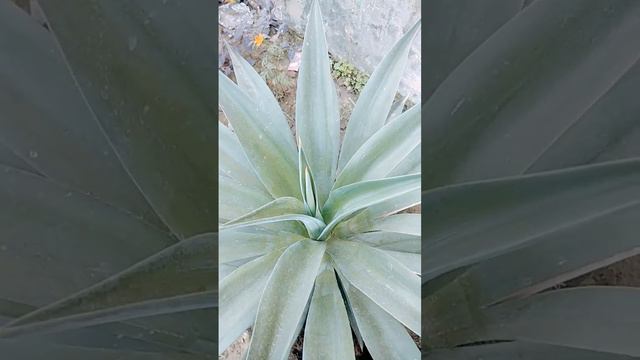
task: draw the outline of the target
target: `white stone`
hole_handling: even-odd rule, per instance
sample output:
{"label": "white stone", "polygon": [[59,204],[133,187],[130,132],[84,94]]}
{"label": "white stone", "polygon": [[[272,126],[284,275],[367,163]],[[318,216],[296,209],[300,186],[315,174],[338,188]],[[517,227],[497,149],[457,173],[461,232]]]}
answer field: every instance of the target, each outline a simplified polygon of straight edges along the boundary
{"label": "white stone", "polygon": [[[350,63],[370,74],[399,38],[420,18],[421,4],[419,0],[392,1],[386,0],[319,0],[325,24],[329,49],[332,55]],[[421,63],[420,44],[420,34],[414,41],[410,54],[408,66],[400,86],[400,93],[404,96],[408,95],[412,102],[417,103],[420,99],[420,89],[421,85],[420,76]],[[312,0],[274,0],[274,14],[278,14],[288,26],[302,34],[306,23],[306,19]]]}

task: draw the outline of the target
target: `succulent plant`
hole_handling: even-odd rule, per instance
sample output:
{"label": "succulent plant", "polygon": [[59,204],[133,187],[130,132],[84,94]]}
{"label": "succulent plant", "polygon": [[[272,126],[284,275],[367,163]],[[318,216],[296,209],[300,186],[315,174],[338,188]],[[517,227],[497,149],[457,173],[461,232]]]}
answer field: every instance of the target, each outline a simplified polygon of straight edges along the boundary
{"label": "succulent plant", "polygon": [[153,0],[39,1],[47,28],[7,0],[0,0],[0,234],[0,359],[106,360],[213,359],[217,348],[217,248],[216,129],[213,122],[218,110],[211,100],[215,93],[215,47],[210,45],[216,31],[214,2],[206,0]]}
{"label": "succulent plant", "polygon": [[[449,1],[428,1],[424,10],[430,25],[422,44],[428,62],[423,69],[427,91],[423,109],[424,171],[422,273],[423,357],[436,360],[475,359],[597,359],[618,360],[640,358],[640,288],[629,286],[582,286],[577,277],[637,255],[640,248],[640,139],[637,95],[640,90],[640,45],[631,34],[640,32],[640,1],[559,1],[537,0],[532,2],[492,1],[491,8],[484,2],[457,0],[454,13]],[[457,33],[455,39],[442,34]]]}
{"label": "succulent plant", "polygon": [[219,352],[223,351],[248,328],[253,328],[247,359],[285,359],[304,325],[304,359],[354,359],[353,332],[360,347],[364,345],[375,359],[418,359],[420,353],[408,330],[420,335],[420,213],[399,213],[420,203],[420,108],[415,106],[402,113],[389,116],[412,41],[419,29],[419,21],[398,41],[371,76],[358,99],[341,143],[338,99],[333,81],[319,5],[316,0],[311,7],[305,34],[296,93],[296,141],[276,100],[265,83],[247,62],[230,49],[237,84],[219,72],[219,103],[231,126],[219,125],[220,147],[219,163],[220,205],[219,218],[220,226],[219,263],[220,269]]}

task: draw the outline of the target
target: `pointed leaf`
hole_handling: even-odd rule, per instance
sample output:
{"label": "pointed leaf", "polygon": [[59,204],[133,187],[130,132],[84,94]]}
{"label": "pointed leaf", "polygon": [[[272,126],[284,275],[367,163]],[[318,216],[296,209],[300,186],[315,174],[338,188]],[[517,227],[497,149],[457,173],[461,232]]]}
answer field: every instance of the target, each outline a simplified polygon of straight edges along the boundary
{"label": "pointed leaf", "polygon": [[318,275],[315,285],[305,327],[303,356],[303,360],[344,359],[354,359],[354,349],[348,317],[344,302],[336,280],[334,269],[329,267]]}
{"label": "pointed leaf", "polygon": [[289,142],[284,140],[282,134],[269,124],[269,119],[266,119],[252,99],[235,84],[221,72],[219,72],[219,103],[232,126],[247,156],[261,181],[273,197],[299,197],[297,174],[298,173],[296,151]]}
{"label": "pointed leaf", "polygon": [[296,147],[287,121],[277,100],[263,79],[248,62],[244,59],[231,47],[227,46],[233,65],[234,72],[238,85],[248,96],[252,100],[275,135],[280,135],[278,141],[282,146],[295,152]]}
{"label": "pointed leaf", "polygon": [[336,267],[348,282],[356,287],[378,305],[414,332],[420,335],[420,278],[406,267],[399,261],[380,250],[372,248],[361,243],[348,241],[335,240],[329,241],[327,251],[330,255]]}
{"label": "pointed leaf", "polygon": [[201,291],[200,292],[129,303],[119,306],[113,306],[93,311],[63,316],[47,320],[37,321],[23,325],[9,326],[0,329],[0,338],[11,338],[27,335],[31,336],[66,331],[139,318],[183,312],[217,307],[217,291]]}
{"label": "pointed leaf", "polygon": [[398,163],[388,175],[389,177],[395,176],[406,175],[410,174],[421,173],[421,145],[418,145],[401,161]]}
{"label": "pointed leaf", "polygon": [[337,188],[360,181],[381,179],[387,176],[394,166],[406,158],[419,143],[421,138],[420,125],[421,121],[420,114],[420,107],[416,105],[391,122],[385,125],[364,142],[341,171],[333,187]]}
{"label": "pointed leaf", "polygon": [[416,190],[420,190],[420,175],[416,174],[378,180],[366,181],[344,186],[340,188],[333,190],[330,197],[327,201],[322,212],[329,222],[323,232],[320,238],[322,239],[326,238],[338,223],[358,211],[374,205],[393,200]]}
{"label": "pointed leaf", "polygon": [[411,45],[420,28],[421,23],[419,20],[394,46],[374,71],[363,89],[349,120],[345,134],[339,160],[339,169],[344,168],[361,146],[379,129],[384,125],[390,110],[400,81],[406,66]]}
{"label": "pointed leaf", "polygon": [[219,264],[227,263],[262,255],[264,254],[289,245],[305,238],[297,234],[281,231],[272,231],[265,229],[246,229],[228,230],[224,230],[220,232],[219,253]]}
{"label": "pointed leaf", "polygon": [[219,288],[220,297],[219,312],[219,327],[224,330],[219,332],[219,353],[221,353],[254,322],[258,308],[259,302],[274,266],[286,248],[281,248],[247,263],[237,269],[220,281]]}
{"label": "pointed leaf", "polygon": [[255,220],[264,219],[284,214],[304,214],[304,204],[296,198],[288,197],[283,197],[274,200],[245,215],[230,221],[224,224],[225,226],[229,226]]}
{"label": "pointed leaf", "polygon": [[8,326],[17,326],[72,315],[92,312],[147,301],[171,297],[214,289],[217,266],[214,260],[217,256],[217,233],[199,235],[180,242],[121,272],[78,293],[34,311],[11,322]]}
{"label": "pointed leaf", "polygon": [[256,175],[255,171],[246,156],[239,141],[234,133],[228,128],[220,123],[218,123],[219,139],[219,145],[218,149],[219,157],[219,174],[232,178],[238,183],[255,190],[260,190],[261,192],[268,193],[259,179]]}
{"label": "pointed leaf", "polygon": [[296,130],[305,152],[311,173],[317,188],[316,200],[321,209],[326,200],[335,178],[339,147],[339,106],[334,83],[330,73],[330,66],[324,29],[318,1],[314,0],[312,4],[305,33],[296,94]]}
{"label": "pointed leaf", "polygon": [[421,236],[421,222],[422,218],[421,214],[399,214],[386,217],[382,219],[373,226],[373,230],[412,235],[419,237]]}
{"label": "pointed leaf", "polygon": [[416,360],[420,359],[420,351],[411,338],[404,327],[401,324],[368,298],[367,296],[352,285],[346,285],[347,295],[366,346],[374,359],[383,359]]}
{"label": "pointed leaf", "polygon": [[325,252],[326,243],[310,240],[304,240],[296,243],[287,249],[279,259],[268,282],[261,299],[247,356],[247,360],[260,359],[283,359],[287,357],[298,333],[298,328],[308,302],[318,270]]}

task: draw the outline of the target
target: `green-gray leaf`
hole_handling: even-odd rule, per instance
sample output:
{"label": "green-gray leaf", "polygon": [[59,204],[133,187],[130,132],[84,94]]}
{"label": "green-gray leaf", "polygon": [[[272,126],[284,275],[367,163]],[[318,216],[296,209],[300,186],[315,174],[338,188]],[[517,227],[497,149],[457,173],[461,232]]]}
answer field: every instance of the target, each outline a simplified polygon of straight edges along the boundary
{"label": "green-gray leaf", "polygon": [[338,158],[340,121],[338,101],[334,83],[330,73],[330,66],[326,41],[318,0],[314,0],[309,15],[303,43],[301,63],[298,76],[298,82],[296,94],[296,128],[300,143],[304,150],[309,167],[317,188],[316,200],[320,209],[325,202],[334,182]]}
{"label": "green-gray leaf", "polygon": [[354,348],[348,316],[343,299],[336,280],[335,273],[333,267],[328,267],[317,276],[305,327],[303,356],[303,360],[346,359],[354,359]]}
{"label": "green-gray leaf", "polygon": [[337,188],[360,181],[381,179],[385,177],[393,170],[395,165],[402,161],[419,145],[421,136],[420,127],[421,122],[419,105],[415,105],[392,122],[385,125],[364,142],[342,169],[333,187]]}
{"label": "green-gray leaf", "polygon": [[376,132],[384,125],[390,110],[399,84],[408,60],[408,55],[414,38],[417,34],[421,24],[420,19],[411,28],[394,46],[372,74],[359,97],[351,114],[345,134],[339,160],[339,169],[344,168],[361,146]]}
{"label": "green-gray leaf", "polygon": [[327,252],[331,255],[331,259],[344,278],[361,291],[379,306],[389,313],[414,332],[420,335],[420,278],[398,260],[386,254],[382,251],[357,242],[333,240],[328,242]]}
{"label": "green-gray leaf", "polygon": [[302,240],[289,247],[282,255],[273,270],[261,299],[247,356],[247,360],[260,359],[266,359],[282,360],[287,359],[292,345],[297,335],[297,331],[307,305],[320,264],[325,253],[326,243],[310,240]]}

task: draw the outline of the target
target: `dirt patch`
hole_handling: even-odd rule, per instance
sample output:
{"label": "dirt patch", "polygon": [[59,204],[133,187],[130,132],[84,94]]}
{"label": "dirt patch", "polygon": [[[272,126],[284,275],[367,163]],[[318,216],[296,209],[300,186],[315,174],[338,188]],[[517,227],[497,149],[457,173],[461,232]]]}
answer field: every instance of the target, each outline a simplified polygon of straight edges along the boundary
{"label": "dirt patch", "polygon": [[586,286],[623,286],[640,287],[640,255],[638,255],[613,264],[609,266],[592,272],[567,282],[565,283],[566,287]]}

